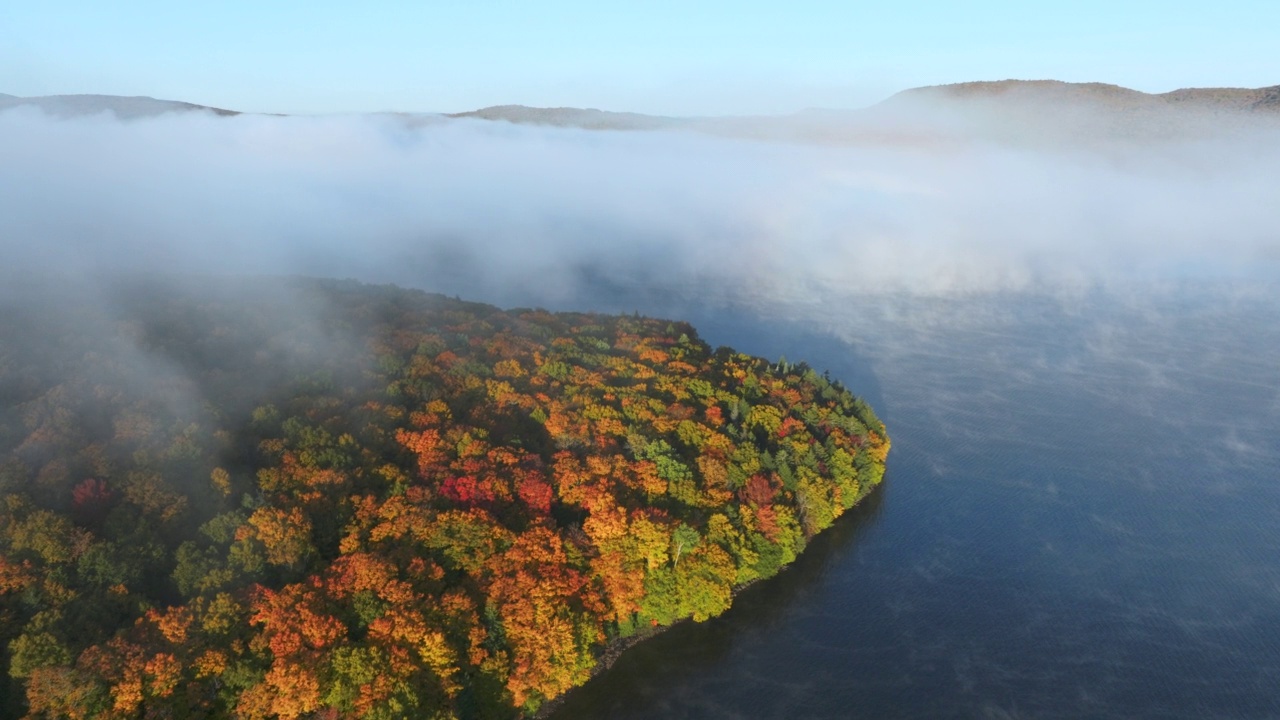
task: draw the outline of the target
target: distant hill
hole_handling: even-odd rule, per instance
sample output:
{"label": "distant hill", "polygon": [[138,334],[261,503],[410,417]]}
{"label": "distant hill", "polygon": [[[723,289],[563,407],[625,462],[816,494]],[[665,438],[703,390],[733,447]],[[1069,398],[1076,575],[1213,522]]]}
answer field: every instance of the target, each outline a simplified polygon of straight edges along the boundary
{"label": "distant hill", "polygon": [[626,112],[612,112],[595,109],[565,108],[542,108],[519,105],[501,105],[462,113],[446,114],[452,118],[474,118],[488,120],[498,120],[521,124],[543,125],[601,130],[649,130],[664,129],[687,124],[689,119],[655,116]]}
{"label": "distant hill", "polygon": [[991,102],[1019,104],[1028,102],[1066,104],[1088,104],[1118,110],[1169,108],[1247,112],[1258,111],[1267,112],[1280,110],[1280,86],[1253,89],[1237,88],[1188,88],[1160,94],[1152,94],[1104,83],[1071,83],[1053,80],[1005,80],[988,82],[971,82],[915,88],[903,91],[886,100],[882,106],[923,99],[948,102]]}
{"label": "distant hill", "polygon": [[1226,108],[1252,111],[1275,112],[1280,111],[1280,85],[1256,89],[1214,88],[1182,89],[1156,96],[1162,98],[1170,104],[1183,103],[1206,106],[1216,106]]}
{"label": "distant hill", "polygon": [[155,116],[175,112],[207,111],[222,116],[234,116],[239,112],[184,102],[157,99],[145,96],[81,95],[60,95],[33,97],[22,97],[0,94],[0,110],[20,106],[32,106],[40,108],[49,114],[61,117],[75,117],[111,112],[121,119],[130,119]]}
{"label": "distant hill", "polygon": [[867,118],[876,123],[910,125],[943,135],[1019,145],[1070,146],[1198,139],[1280,127],[1280,86],[1253,89],[1233,88],[1189,88],[1156,95],[1105,83],[1072,83],[1050,80],[1006,80],[995,82],[973,82],[917,88],[903,91],[864,111]]}

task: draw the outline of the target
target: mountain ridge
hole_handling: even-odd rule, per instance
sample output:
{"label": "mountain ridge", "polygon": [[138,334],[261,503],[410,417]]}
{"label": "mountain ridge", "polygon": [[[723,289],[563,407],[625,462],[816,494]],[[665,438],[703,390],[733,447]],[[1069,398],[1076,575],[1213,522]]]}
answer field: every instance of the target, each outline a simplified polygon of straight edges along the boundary
{"label": "mountain ridge", "polygon": [[977,81],[918,87],[901,91],[877,105],[893,104],[909,98],[930,97],[964,101],[993,98],[1021,98],[1037,94],[1042,99],[1057,95],[1054,99],[1065,100],[1156,105],[1181,105],[1245,111],[1280,109],[1280,85],[1256,88],[1213,87],[1209,88],[1182,88],[1163,93],[1149,93],[1108,83],[1073,83],[1055,80],[1011,80]]}
{"label": "mountain ridge", "polygon": [[[457,119],[501,120],[514,123],[581,127],[589,129],[658,129],[691,123],[846,114],[891,106],[905,101],[925,98],[964,101],[993,99],[1018,100],[1031,96],[1048,101],[1079,101],[1175,106],[1194,106],[1246,111],[1280,111],[1280,85],[1252,88],[1222,87],[1182,88],[1162,93],[1149,93],[1114,84],[1098,82],[1076,83],[1049,79],[1037,80],[1006,79],[997,81],[975,81],[923,86],[902,90],[879,102],[863,108],[851,109],[808,108],[793,113],[755,118],[747,116],[704,117],[694,116],[672,116],[565,106],[551,107],[505,104],[452,113],[414,112],[393,114],[410,116],[433,115]],[[111,111],[122,117],[136,117],[173,112],[208,111],[221,116],[257,114],[181,101],[142,96],[123,96],[100,94],[67,94],[25,97],[0,92],[0,110],[23,105],[33,105],[63,115],[80,115]]]}
{"label": "mountain ridge", "polygon": [[173,112],[210,112],[219,116],[233,116],[243,114],[237,111],[180,101],[159,99],[148,96],[123,96],[96,94],[77,94],[22,97],[0,93],[0,110],[22,106],[35,106],[56,117],[76,117],[111,112],[121,119],[132,119],[155,116]]}
{"label": "mountain ridge", "polygon": [[[1073,83],[1054,80],[999,80],[925,86],[902,91],[870,106],[857,109],[807,109],[785,115],[761,116],[676,117],[585,108],[500,105],[455,113],[380,112],[361,115],[390,118],[408,128],[451,122],[505,122],[517,125],[597,131],[681,131],[734,139],[835,146],[951,147],[974,141],[1026,147],[1113,148],[1135,143],[1199,140],[1235,134],[1252,137],[1256,131],[1280,129],[1280,85],[1257,88],[1184,88],[1162,93],[1148,93],[1108,83]],[[27,98],[0,95],[0,110],[29,104],[59,118],[111,113],[121,120],[202,111],[224,117],[242,114],[232,110],[142,96],[68,95]]]}

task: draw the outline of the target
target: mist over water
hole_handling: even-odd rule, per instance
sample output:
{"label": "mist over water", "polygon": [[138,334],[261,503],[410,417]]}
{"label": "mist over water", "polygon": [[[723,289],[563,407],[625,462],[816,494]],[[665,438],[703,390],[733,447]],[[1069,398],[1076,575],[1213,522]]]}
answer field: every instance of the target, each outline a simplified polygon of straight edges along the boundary
{"label": "mist over water", "polygon": [[[0,248],[3,303],[47,298],[54,277],[72,302],[104,302],[111,277],[141,273],[326,275],[405,285],[499,303],[690,318],[709,342],[826,368],[873,404],[894,438],[885,486],[865,508],[818,539],[794,568],[745,592],[723,618],[683,626],[628,652],[607,676],[571,696],[558,717],[1262,718],[1280,716],[1280,443],[1280,135],[1265,125],[1209,136],[1078,145],[998,141],[982,131],[838,142],[808,126],[765,140],[692,132],[601,132],[443,119],[414,124],[392,116],[289,118],[177,114],[120,122],[109,114],[60,120],[21,108],[0,112]],[[293,326],[324,310],[282,297],[279,322]],[[118,354],[145,369],[159,362],[125,346]]]}

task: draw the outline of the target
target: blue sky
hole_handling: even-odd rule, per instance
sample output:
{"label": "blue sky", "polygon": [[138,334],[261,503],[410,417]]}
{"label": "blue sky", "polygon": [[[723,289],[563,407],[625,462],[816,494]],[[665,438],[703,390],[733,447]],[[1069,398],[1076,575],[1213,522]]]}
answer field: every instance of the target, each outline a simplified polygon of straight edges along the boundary
{"label": "blue sky", "polygon": [[224,2],[204,3],[66,0],[0,0],[0,92],[19,95],[94,93],[155,96],[250,111],[313,113],[380,110],[459,111],[495,104],[568,105],[675,115],[785,113],[807,107],[860,107],[907,87],[972,80],[1032,78],[1111,82],[1155,93],[1190,86],[1260,86],[1280,84],[1280,3],[1257,0],[1130,2],[816,2],[653,0],[642,3],[481,0],[449,2]]}

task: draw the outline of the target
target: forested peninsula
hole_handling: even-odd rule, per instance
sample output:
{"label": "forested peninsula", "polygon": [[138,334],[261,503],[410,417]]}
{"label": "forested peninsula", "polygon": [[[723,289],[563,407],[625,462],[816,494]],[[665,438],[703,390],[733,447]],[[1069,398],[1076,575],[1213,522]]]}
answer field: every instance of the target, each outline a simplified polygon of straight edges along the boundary
{"label": "forested peninsula", "polygon": [[645,317],[507,310],[394,287],[328,280],[187,278],[119,281],[88,292],[0,298],[0,632],[4,646],[3,715],[38,718],[517,718],[586,681],[604,653],[628,637],[689,618],[702,621],[728,609],[735,587],[776,574],[818,533],[880,483],[889,443],[884,426],[862,400],[806,364],[775,363],[704,343],[689,324]]}

